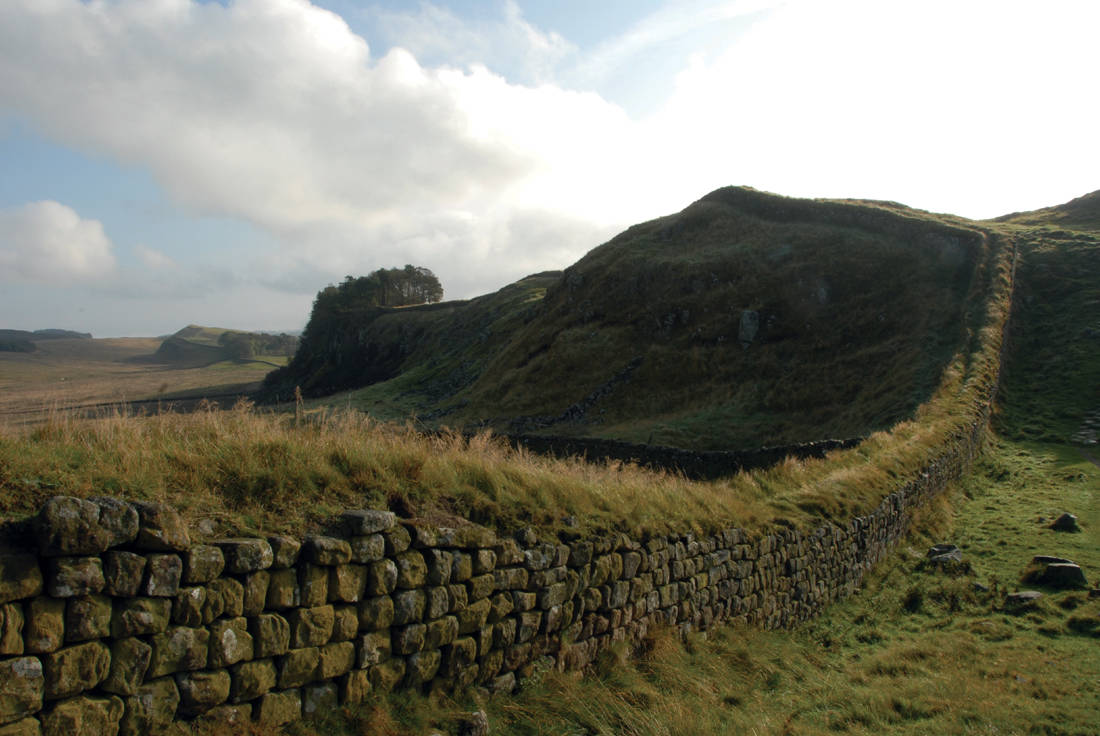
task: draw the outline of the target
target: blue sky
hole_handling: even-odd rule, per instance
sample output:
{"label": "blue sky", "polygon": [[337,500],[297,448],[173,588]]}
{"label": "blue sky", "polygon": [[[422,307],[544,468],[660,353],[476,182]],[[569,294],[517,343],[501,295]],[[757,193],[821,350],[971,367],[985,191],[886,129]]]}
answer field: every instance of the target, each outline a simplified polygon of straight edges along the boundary
{"label": "blue sky", "polygon": [[1100,187],[1094,51],[1100,4],[1089,0],[923,0],[665,0],[426,2],[326,0],[6,0],[0,4],[0,328],[75,328],[102,336],[167,334],[189,323],[269,330],[301,329],[316,291],[349,275],[412,262],[435,270],[450,298],[488,293],[530,272],[564,267],[630,224],[676,211],[718,186],[738,183],[789,195],[878,198],[978,218],[1059,203]]}

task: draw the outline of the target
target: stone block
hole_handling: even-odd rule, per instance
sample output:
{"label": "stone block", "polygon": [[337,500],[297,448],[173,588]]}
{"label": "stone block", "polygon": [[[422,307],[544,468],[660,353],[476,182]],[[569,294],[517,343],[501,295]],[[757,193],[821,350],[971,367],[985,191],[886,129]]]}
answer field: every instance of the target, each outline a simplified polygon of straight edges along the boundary
{"label": "stone block", "polygon": [[419,688],[431,681],[439,669],[441,661],[441,653],[437,650],[428,650],[411,654],[406,661],[406,673],[405,682],[407,687],[414,688]]}
{"label": "stone block", "polygon": [[263,696],[275,687],[278,673],[273,659],[267,658],[253,661],[239,663],[230,668],[231,681],[230,694],[230,700],[235,703],[252,700]]}
{"label": "stone block", "polygon": [[512,596],[508,593],[502,592],[490,598],[491,606],[487,621],[491,623],[495,623],[501,620],[508,615],[514,610],[514,605]]}
{"label": "stone block", "polygon": [[96,594],[102,592],[105,586],[102,563],[99,557],[58,557],[49,560],[49,571],[46,588],[49,595],[56,598],[63,598]]}
{"label": "stone block", "polygon": [[124,713],[123,700],[115,696],[103,697],[75,697],[55,703],[39,716],[43,736],[115,736],[119,730],[119,725]]}
{"label": "stone block", "polygon": [[231,678],[227,670],[180,672],[174,676],[180,697],[178,712],[182,715],[192,717],[199,715],[228,700],[231,683]]}
{"label": "stone block", "polygon": [[301,551],[302,555],[310,563],[323,566],[334,566],[347,564],[351,559],[351,547],[347,541],[333,537],[321,536],[311,536],[306,538]]}
{"label": "stone block", "polygon": [[251,725],[253,708],[252,704],[248,703],[215,706],[194,719],[191,724],[193,729],[207,733],[211,730],[220,733],[240,733]]}
{"label": "stone block", "polygon": [[458,622],[459,633],[464,634],[469,634],[475,632],[485,625],[492,609],[491,601],[487,598],[483,598],[470,604],[464,609],[456,614],[456,618]]}
{"label": "stone block", "polygon": [[427,601],[427,594],[422,590],[405,590],[393,595],[394,613],[394,623],[401,625],[416,622],[423,620]]}
{"label": "stone block", "polygon": [[542,612],[536,611],[521,613],[519,616],[519,625],[517,629],[517,641],[522,643],[529,641],[535,637],[539,630],[543,616]]}
{"label": "stone block", "polygon": [[404,679],[406,668],[405,660],[401,658],[390,658],[377,665],[372,667],[368,670],[371,686],[374,691],[381,693],[386,693],[391,691]]}
{"label": "stone block", "polygon": [[425,638],[425,649],[438,649],[451,643],[458,637],[459,629],[458,620],[453,616],[446,616],[428,623]]}
{"label": "stone block", "polygon": [[472,571],[473,575],[481,575],[491,573],[495,570],[497,559],[496,553],[490,549],[481,549],[474,552],[472,556]]}
{"label": "stone block", "polygon": [[351,705],[363,702],[369,695],[371,687],[368,672],[365,670],[360,669],[350,671],[337,682],[339,699],[342,704]]}
{"label": "stone block", "polygon": [[370,631],[388,628],[393,623],[395,612],[393,599],[384,595],[366,599],[357,606],[360,631]]}
{"label": "stone block", "polygon": [[140,685],[133,696],[124,698],[125,711],[120,723],[120,736],[145,736],[162,732],[174,721],[180,700],[178,689],[173,678],[168,676],[148,681]]}
{"label": "stone block", "polygon": [[284,617],[278,614],[272,613],[270,614],[262,614],[250,620],[250,632],[254,641],[255,656],[261,658],[285,654],[289,650],[290,638],[290,624]]}
{"label": "stone block", "polygon": [[291,644],[292,648],[316,647],[326,643],[330,640],[334,624],[334,610],[332,605],[325,605],[309,608],[300,608],[291,610],[287,616],[291,633]]}
{"label": "stone block", "polygon": [[418,550],[409,550],[396,556],[395,561],[397,568],[397,579],[396,584],[398,589],[414,589],[424,587],[427,581],[428,571],[424,556]]}
{"label": "stone block", "polygon": [[359,618],[356,606],[350,605],[341,605],[339,606],[334,606],[334,622],[332,634],[330,640],[334,642],[345,641],[349,641],[355,637],[359,629]]}
{"label": "stone block", "polygon": [[448,612],[455,613],[466,608],[469,602],[468,594],[466,586],[461,583],[452,583],[446,587],[449,600],[449,605]]}
{"label": "stone block", "polygon": [[297,571],[292,568],[275,570],[271,572],[267,594],[266,605],[268,609],[280,610],[297,606],[300,602],[300,597],[298,584]]}
{"label": "stone block", "polygon": [[244,607],[244,588],[240,582],[231,578],[219,578],[206,585],[207,595],[203,610],[203,617],[204,623],[208,623],[221,616],[233,618],[242,616]]}
{"label": "stone block", "polygon": [[352,553],[351,560],[356,563],[365,564],[381,560],[385,554],[385,540],[381,534],[371,534],[367,536],[355,536],[348,540]]}
{"label": "stone block", "polygon": [[186,585],[191,586],[207,583],[215,579],[221,575],[225,567],[225,560],[222,552],[218,547],[211,545],[194,545],[182,555],[184,565],[181,582]]}
{"label": "stone block", "polygon": [[25,620],[23,638],[26,653],[45,653],[56,651],[64,641],[64,624],[65,600],[39,596],[25,603]]}
{"label": "stone block", "polygon": [[137,515],[133,508],[112,499],[85,500],[72,497],[54,496],[47,500],[32,523],[40,552],[46,556],[96,555],[115,545],[124,544],[132,540],[137,532]]}
{"label": "stone block", "polygon": [[65,635],[67,642],[76,642],[109,637],[111,633],[112,605],[111,599],[105,596],[91,595],[70,598],[66,600]]}
{"label": "stone block", "polygon": [[245,575],[242,581],[243,594],[242,607],[242,615],[252,617],[260,614],[265,609],[270,580],[270,573],[262,570]]}
{"label": "stone block", "polygon": [[23,606],[17,603],[0,604],[0,655],[19,655],[24,653],[24,635],[25,619]]}
{"label": "stone block", "polygon": [[153,651],[149,671],[147,676],[152,679],[179,672],[198,670],[207,665],[210,633],[205,629],[176,626],[170,628],[163,634],[154,635],[150,640]]}
{"label": "stone block", "polygon": [[307,607],[315,607],[323,605],[328,601],[328,590],[329,568],[309,563],[301,563],[298,567],[298,578],[300,605]]}
{"label": "stone block", "polygon": [[369,565],[366,594],[374,596],[388,595],[396,589],[398,574],[397,566],[393,560],[383,559]]}
{"label": "stone block", "polygon": [[350,641],[328,643],[320,648],[317,675],[319,679],[326,680],[333,679],[345,674],[354,668],[356,661],[356,648],[354,643]]}
{"label": "stone block", "polygon": [[439,586],[426,589],[426,603],[425,614],[428,619],[438,618],[448,613],[451,606],[451,597],[448,589],[444,586]]}
{"label": "stone block", "polygon": [[454,640],[450,647],[446,648],[442,667],[445,675],[453,677],[466,668],[476,663],[478,652],[478,646],[476,640],[471,637],[463,637]]}
{"label": "stone block", "polygon": [[142,555],[126,551],[112,550],[103,555],[103,567],[105,582],[104,592],[110,595],[118,597],[128,597],[137,595],[144,577],[146,558]]}
{"label": "stone block", "polygon": [[314,680],[320,657],[319,649],[314,646],[301,649],[290,649],[285,656],[276,658],[276,664],[279,672],[277,686],[281,689],[299,687]]}
{"label": "stone block", "polygon": [[99,686],[105,691],[119,695],[130,696],[137,694],[148,670],[152,655],[152,647],[139,639],[131,637],[111,642],[111,660],[108,678]]}
{"label": "stone block", "polygon": [[390,530],[396,525],[396,515],[389,511],[375,510],[352,510],[346,511],[340,516],[340,520],[343,532],[349,537],[369,535]]}
{"label": "stone block", "polygon": [[393,629],[392,650],[394,654],[407,655],[422,650],[424,646],[427,627],[422,624],[412,624],[406,626]]}
{"label": "stone block", "polygon": [[201,626],[204,620],[203,611],[206,606],[207,592],[205,588],[197,586],[181,589],[173,601],[171,619],[172,623],[185,626],[194,627]]}
{"label": "stone block", "polygon": [[42,593],[44,586],[43,575],[36,555],[30,554],[0,554],[0,604],[37,596]]}
{"label": "stone block", "polygon": [[390,632],[387,630],[368,633],[361,636],[357,639],[358,659],[358,666],[363,669],[369,666],[379,664],[391,657],[392,652]]}
{"label": "stone block", "polygon": [[427,583],[434,586],[445,585],[450,582],[453,565],[453,558],[451,553],[443,550],[435,549],[423,549],[422,553],[427,567]]}
{"label": "stone block", "polygon": [[42,657],[42,667],[45,680],[45,697],[52,700],[73,696],[97,686],[108,676],[110,667],[110,650],[103,643],[96,641],[67,647]]}
{"label": "stone block", "polygon": [[225,560],[225,571],[232,574],[243,574],[270,568],[274,560],[274,553],[269,542],[265,539],[255,538],[218,539],[212,543],[221,550]]}
{"label": "stone block", "polygon": [[531,610],[535,608],[537,603],[537,594],[525,591],[512,591],[512,601],[514,609],[519,612],[523,612]]}
{"label": "stone block", "polygon": [[0,660],[0,725],[16,722],[39,711],[42,707],[45,694],[45,682],[43,666],[39,658],[33,657],[20,657]]}
{"label": "stone block", "polygon": [[328,597],[330,601],[345,602],[356,602],[360,600],[366,589],[368,570],[366,566],[357,564],[343,564],[330,568],[328,588]]}
{"label": "stone block", "polygon": [[471,554],[467,552],[459,552],[457,551],[452,553],[451,582],[464,582],[473,576],[473,558]]}
{"label": "stone block", "polygon": [[329,713],[335,711],[339,705],[337,688],[335,683],[318,683],[302,687],[302,710],[303,716],[308,718],[320,714]]}
{"label": "stone block", "polygon": [[255,719],[260,725],[275,727],[291,723],[300,719],[302,715],[302,704],[300,690],[296,688],[277,692],[269,692],[260,698],[254,710]]}
{"label": "stone block", "polygon": [[182,518],[175,509],[165,504],[153,503],[134,503],[139,516],[139,528],[135,543],[138,549],[167,552],[186,551],[191,545],[189,534]]}
{"label": "stone block", "polygon": [[293,538],[285,536],[273,536],[268,538],[268,542],[271,547],[273,554],[272,568],[288,568],[293,566],[297,563],[300,553],[301,543],[297,540]]}
{"label": "stone block", "polygon": [[36,718],[32,717],[28,717],[6,725],[0,725],[0,736],[41,736],[42,733],[40,721]]}
{"label": "stone block", "polygon": [[183,565],[180,556],[173,554],[149,554],[147,561],[143,593],[150,597],[173,597],[178,593],[182,572]]}
{"label": "stone block", "polygon": [[167,631],[169,625],[173,607],[173,601],[165,598],[131,598],[116,600],[110,624],[110,636],[117,638],[157,634]]}
{"label": "stone block", "polygon": [[475,601],[487,598],[496,591],[496,580],[495,575],[491,573],[475,576],[466,581],[469,601]]}
{"label": "stone block", "polygon": [[208,628],[210,635],[208,646],[208,666],[212,669],[220,669],[239,662],[252,659],[254,650],[253,640],[248,631],[248,620],[243,617],[228,619],[223,619],[213,622]]}
{"label": "stone block", "polygon": [[386,544],[385,555],[390,556],[398,555],[409,549],[411,542],[411,537],[407,529],[401,525],[396,525],[390,529],[383,532],[383,536]]}
{"label": "stone block", "polygon": [[529,574],[525,568],[517,567],[515,568],[499,568],[494,570],[493,574],[495,582],[495,588],[499,590],[524,590],[527,586]]}

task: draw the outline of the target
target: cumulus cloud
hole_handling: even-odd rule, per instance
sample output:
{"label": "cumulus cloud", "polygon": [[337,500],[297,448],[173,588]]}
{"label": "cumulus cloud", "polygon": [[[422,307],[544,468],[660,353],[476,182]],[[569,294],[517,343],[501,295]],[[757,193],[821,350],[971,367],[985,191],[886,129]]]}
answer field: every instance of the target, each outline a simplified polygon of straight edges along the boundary
{"label": "cumulus cloud", "polygon": [[61,284],[98,279],[111,273],[116,268],[112,244],[99,221],[83,219],[72,208],[54,201],[41,201],[0,210],[0,278],[6,281],[24,281],[52,284]]}

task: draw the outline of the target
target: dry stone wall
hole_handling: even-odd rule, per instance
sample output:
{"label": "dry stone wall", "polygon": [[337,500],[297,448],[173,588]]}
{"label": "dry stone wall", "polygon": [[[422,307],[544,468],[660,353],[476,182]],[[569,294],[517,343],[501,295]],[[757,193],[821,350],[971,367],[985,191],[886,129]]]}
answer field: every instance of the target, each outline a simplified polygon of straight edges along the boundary
{"label": "dry stone wall", "polygon": [[41,509],[25,550],[0,553],[0,735],[150,734],[181,720],[287,722],[344,703],[360,702],[371,690],[453,688],[477,685],[504,692],[538,668],[580,669],[613,642],[639,642],[655,624],[701,629],[732,620],[779,628],[805,620],[854,589],[864,575],[907,530],[912,512],[967,467],[984,431],[984,418],[917,476],[887,496],[873,512],[842,524],[825,523],[808,533],[784,527],[762,535],[731,528],[705,537],[688,534],[636,539],[620,534],[586,538],[548,538],[529,528],[507,539],[481,527],[433,528],[377,510],[346,511],[332,536],[248,538],[193,543],[177,513],[162,505],[54,497]]}

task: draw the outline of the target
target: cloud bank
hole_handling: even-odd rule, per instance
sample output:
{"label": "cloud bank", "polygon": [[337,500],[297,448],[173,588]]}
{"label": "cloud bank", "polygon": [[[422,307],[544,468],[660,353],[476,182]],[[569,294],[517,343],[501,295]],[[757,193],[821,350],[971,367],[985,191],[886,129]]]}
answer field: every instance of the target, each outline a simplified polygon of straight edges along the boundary
{"label": "cloud bank", "polygon": [[54,201],[40,201],[17,207],[0,210],[0,282],[25,282],[60,285],[91,281],[108,275],[114,271],[116,264],[112,245],[99,221],[82,219],[72,208]]}

